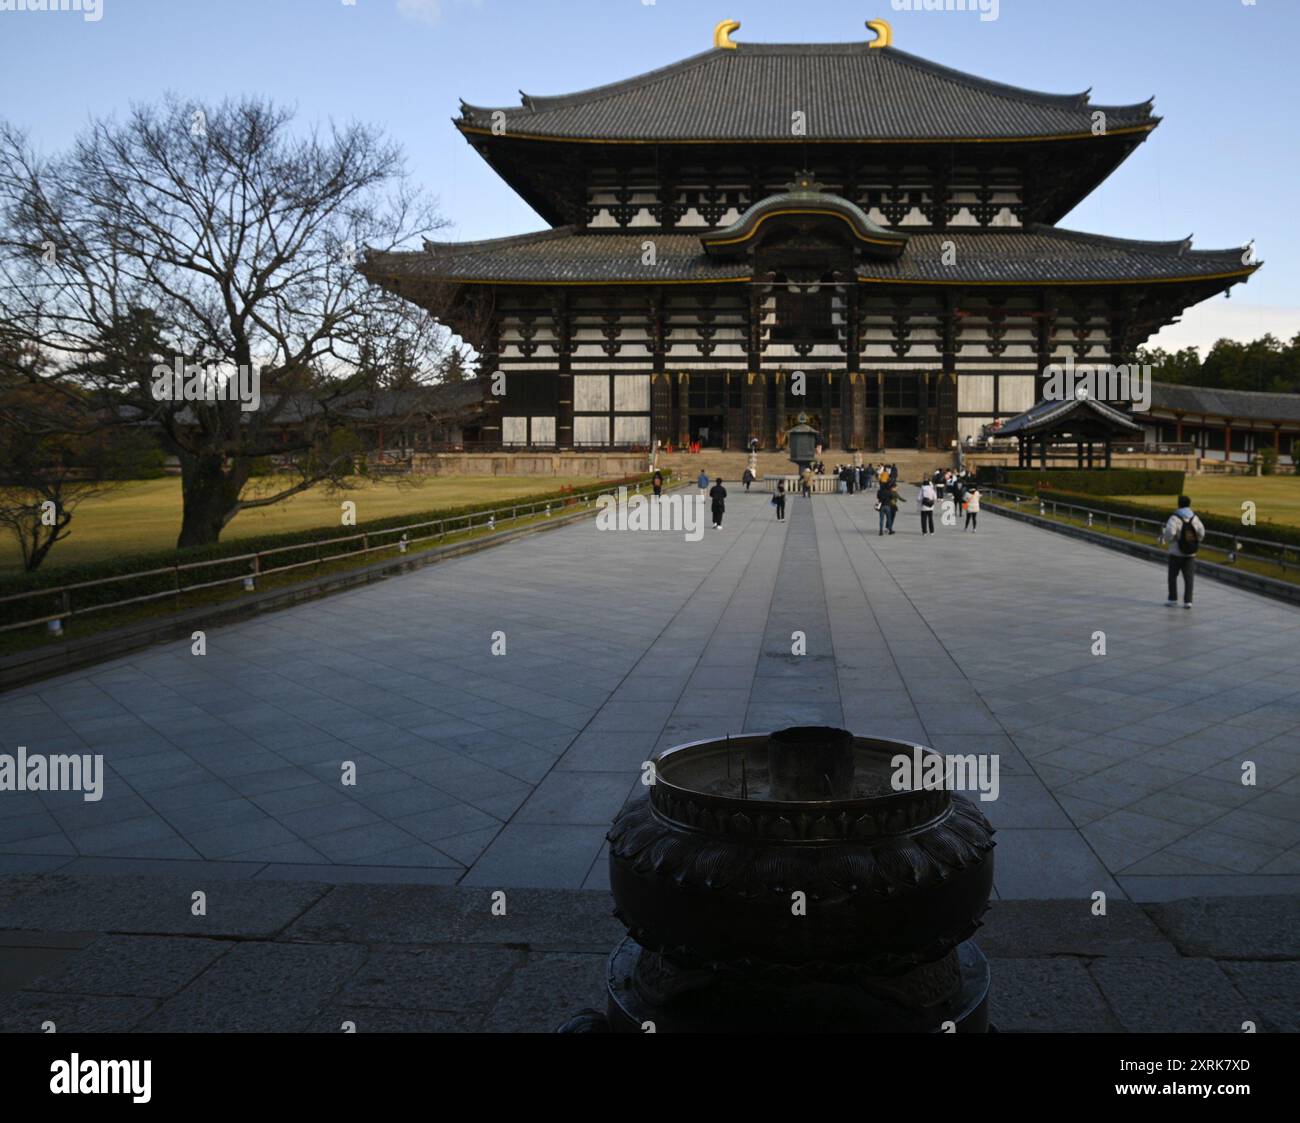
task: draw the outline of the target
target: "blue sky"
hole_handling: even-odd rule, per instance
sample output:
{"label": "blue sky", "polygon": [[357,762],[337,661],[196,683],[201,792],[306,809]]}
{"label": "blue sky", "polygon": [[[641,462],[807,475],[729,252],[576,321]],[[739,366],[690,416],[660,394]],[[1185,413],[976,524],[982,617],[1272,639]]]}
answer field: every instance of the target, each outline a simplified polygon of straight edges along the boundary
{"label": "blue sky", "polygon": [[254,92],[297,107],[302,122],[355,118],[380,125],[405,148],[414,178],[438,197],[453,238],[483,238],[527,231],[545,224],[487,168],[450,125],[461,98],[479,105],[517,105],[519,89],[538,95],[567,93],[631,76],[707,49],[718,19],[742,20],[737,41],[845,41],[870,38],[865,19],[887,18],[899,48],[990,79],[1061,94],[1088,89],[1100,104],[1130,103],[1154,96],[1163,123],[1114,176],[1062,222],[1064,226],[1125,237],[1175,240],[1193,233],[1199,248],[1233,247],[1253,238],[1266,267],[1247,285],[1194,309],[1156,341],[1169,346],[1207,345],[1222,335],[1248,339],[1268,331],[1288,337],[1300,330],[1300,226],[1294,216],[1300,172],[1300,84],[1293,52],[1300,37],[1300,2],[1293,0],[1001,0],[994,21],[973,13],[896,10],[904,0],[714,0],[711,8],[692,0],[126,0],[102,0],[102,19],[89,22],[82,14],[2,10],[23,0],[0,0],[0,113],[28,129],[37,145],[50,152],[66,145],[90,116],[116,112],[169,91],[209,99]]}

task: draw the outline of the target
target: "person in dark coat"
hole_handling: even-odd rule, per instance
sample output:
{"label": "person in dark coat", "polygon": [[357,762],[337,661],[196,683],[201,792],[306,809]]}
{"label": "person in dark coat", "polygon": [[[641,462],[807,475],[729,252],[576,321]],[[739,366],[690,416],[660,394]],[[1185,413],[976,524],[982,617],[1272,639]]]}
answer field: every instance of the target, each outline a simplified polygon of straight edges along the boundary
{"label": "person in dark coat", "polygon": [[786,497],[786,485],[784,479],[778,481],[777,488],[772,501],[776,509],[777,521],[785,521]]}
{"label": "person in dark coat", "polygon": [[664,480],[661,472],[655,471],[652,481],[653,494],[657,498],[662,496]]}
{"label": "person in dark coat", "polygon": [[746,493],[750,491],[751,485],[755,479],[754,473],[747,467],[743,473],[742,480]]}
{"label": "person in dark coat", "polygon": [[877,506],[879,513],[879,534],[895,534],[893,527],[899,503],[903,501],[899,495],[892,479],[880,487],[877,496]]}
{"label": "person in dark coat", "polygon": [[713,529],[721,529],[725,510],[725,501],[727,494],[722,479],[718,478],[709,492],[711,500],[713,525]]}

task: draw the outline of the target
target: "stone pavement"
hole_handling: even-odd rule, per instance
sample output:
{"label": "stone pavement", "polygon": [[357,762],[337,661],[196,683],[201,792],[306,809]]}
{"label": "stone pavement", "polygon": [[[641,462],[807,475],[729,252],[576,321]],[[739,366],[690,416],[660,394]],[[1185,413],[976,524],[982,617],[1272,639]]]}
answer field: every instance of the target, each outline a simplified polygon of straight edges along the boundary
{"label": "stone pavement", "polygon": [[[50,1021],[57,1032],[339,1032],[350,1022],[357,1032],[549,1032],[582,1007],[604,1009],[603,982],[607,954],[622,934],[605,893],[564,890],[507,890],[505,916],[493,915],[491,891],[461,887],[328,885],[252,880],[207,880],[196,861],[193,877],[17,875],[0,878],[0,1032],[37,1032]],[[1001,1032],[1240,1032],[1247,1021],[1259,1032],[1300,1032],[1300,918],[1295,897],[1231,897],[1144,905],[1113,901],[1104,917],[1093,916],[1088,901],[995,901],[977,938],[991,963],[990,1017]],[[207,893],[205,916],[193,916],[190,895],[199,888]]]}
{"label": "stone pavement", "polygon": [[[949,528],[923,540],[913,504],[904,507],[895,537],[877,537],[871,497],[790,498],[788,524],[776,524],[766,499],[735,486],[725,528],[692,544],[679,533],[599,532],[591,521],[209,633],[207,655],[192,656],[189,643],[161,646],[0,696],[0,749],[103,754],[108,770],[102,802],[85,803],[79,794],[0,793],[0,872],[147,873],[285,882],[416,882],[505,889],[605,887],[603,837],[611,817],[638,788],[639,766],[657,748],[692,739],[814,721],[1001,759],[1001,798],[982,807],[998,829],[996,893],[1003,899],[1085,899],[1094,891],[1145,901],[1231,894],[1286,894],[1300,890],[1300,611],[1203,579],[1194,612],[1165,609],[1160,568],[987,513],[976,535]],[[340,783],[344,761],[356,764],[356,786]],[[805,633],[807,654],[792,655],[794,632]],[[1244,761],[1255,764],[1255,785],[1241,783]]]}

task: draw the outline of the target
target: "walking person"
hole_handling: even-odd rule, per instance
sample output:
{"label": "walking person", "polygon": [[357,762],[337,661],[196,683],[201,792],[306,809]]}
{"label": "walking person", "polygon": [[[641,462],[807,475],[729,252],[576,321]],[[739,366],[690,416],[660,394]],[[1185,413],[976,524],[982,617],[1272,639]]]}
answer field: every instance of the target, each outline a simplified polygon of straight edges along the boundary
{"label": "walking person", "polygon": [[747,466],[742,476],[742,480],[746,493],[750,493],[751,484],[756,480],[753,472]]}
{"label": "walking person", "polygon": [[977,520],[980,507],[980,493],[977,486],[965,493],[964,505],[966,512],[965,530],[977,531]]}
{"label": "walking person", "polygon": [[709,489],[709,478],[706,472],[702,470],[697,479],[697,485],[700,493],[703,494]]}
{"label": "walking person", "polygon": [[662,496],[664,481],[661,471],[656,471],[653,476],[652,483],[653,494],[656,499]]}
{"label": "walking person", "polygon": [[895,535],[894,524],[899,504],[904,501],[899,495],[896,487],[891,480],[883,484],[877,495],[877,508],[879,512],[879,534]]}
{"label": "walking person", "polygon": [[932,480],[926,479],[921,486],[919,496],[919,504],[921,519],[921,531],[923,536],[935,533],[934,518],[934,509],[937,502],[937,491]]}
{"label": "walking person", "polygon": [[1160,536],[1160,542],[1168,542],[1168,591],[1167,606],[1176,608],[1178,601],[1178,575],[1182,574],[1184,585],[1184,608],[1190,610],[1193,602],[1193,586],[1195,567],[1195,556],[1206,535],[1205,527],[1194,511],[1189,496],[1183,495],[1178,498],[1178,508],[1165,525]]}
{"label": "walking person", "polygon": [[721,529],[725,512],[725,500],[728,494],[723,484],[723,480],[719,477],[709,493],[711,500],[713,525],[713,529]]}
{"label": "walking person", "polygon": [[772,502],[776,509],[777,522],[785,522],[786,494],[786,487],[784,479],[778,480],[776,492],[774,494]]}
{"label": "walking person", "polygon": [[812,493],[812,471],[810,467],[805,467],[802,472],[801,476],[802,486],[802,494],[804,498],[811,499]]}

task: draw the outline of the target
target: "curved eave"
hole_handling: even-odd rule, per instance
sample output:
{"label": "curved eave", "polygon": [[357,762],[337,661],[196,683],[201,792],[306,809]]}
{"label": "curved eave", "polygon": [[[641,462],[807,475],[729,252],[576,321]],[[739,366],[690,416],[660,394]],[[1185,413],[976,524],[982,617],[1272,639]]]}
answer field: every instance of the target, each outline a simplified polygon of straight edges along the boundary
{"label": "curved eave", "polygon": [[[567,279],[441,276],[433,275],[415,276],[374,271],[362,274],[373,283],[393,282],[406,285],[437,284],[451,287],[462,286],[604,287],[617,286],[683,286],[751,283],[756,280],[751,272],[730,276],[690,278],[613,278]],[[879,284],[919,288],[951,286],[975,290],[991,287],[1005,288],[1131,286],[1207,282],[1233,277],[1244,278],[1242,273],[1164,277],[1100,279],[937,280],[909,278],[876,278],[857,276],[858,284]]]}
{"label": "curved eave", "polygon": [[1166,277],[1146,277],[1066,279],[1021,279],[955,280],[920,278],[858,277],[858,283],[906,285],[923,287],[934,286],[952,286],[974,288],[991,286],[1006,287],[1047,286],[1123,286],[1190,283],[1235,279],[1234,283],[1248,278],[1258,269],[1258,265],[1244,270],[1207,274],[1195,274]]}
{"label": "curved eave", "polygon": [[1162,120],[1155,117],[1146,122],[1108,130],[1101,134],[1090,131],[1049,134],[987,136],[954,135],[931,137],[900,136],[877,137],[797,137],[768,138],[762,137],[587,137],[507,131],[496,133],[490,128],[455,119],[453,123],[463,135],[500,140],[533,141],[545,143],[596,145],[658,145],[662,146],[737,145],[904,145],[1009,144],[1030,144],[1060,141],[1104,141],[1110,138],[1150,133]]}
{"label": "curved eave", "polygon": [[713,254],[736,253],[756,238],[766,223],[773,219],[784,217],[820,217],[836,219],[847,226],[857,242],[883,247],[893,252],[894,256],[901,254],[908,241],[908,235],[888,231],[878,227],[856,208],[846,202],[843,206],[820,204],[799,205],[795,202],[766,207],[760,202],[728,228],[700,236],[700,241],[706,252]]}

